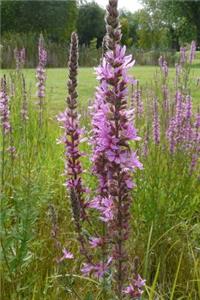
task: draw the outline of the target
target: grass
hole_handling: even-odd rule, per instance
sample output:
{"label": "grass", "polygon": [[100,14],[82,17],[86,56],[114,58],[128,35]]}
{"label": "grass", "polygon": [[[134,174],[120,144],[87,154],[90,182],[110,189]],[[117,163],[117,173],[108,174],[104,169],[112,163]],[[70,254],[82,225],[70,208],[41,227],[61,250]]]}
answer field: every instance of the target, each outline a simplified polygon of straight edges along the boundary
{"label": "grass", "polygon": [[[66,92],[67,86],[66,87],[67,78],[68,74],[66,69],[47,69],[47,92],[50,110],[52,111],[53,115],[64,109],[65,105]],[[79,102],[81,107],[87,106],[89,100],[91,100],[94,98],[95,86],[97,82],[95,78],[95,70],[92,68],[80,68],[79,71],[78,81],[79,81],[78,89],[79,97]],[[139,80],[144,90],[152,87],[156,75],[159,71],[159,68],[151,66],[135,66],[132,70],[131,74],[137,79]],[[191,74],[192,88],[191,86],[192,95],[194,98],[194,102],[198,103],[199,97],[199,91],[196,86],[196,82],[199,75],[198,69],[193,68]],[[27,80],[28,86],[31,88],[33,99],[35,95],[34,93],[35,87],[35,69],[25,69],[24,72]],[[173,84],[172,80],[175,74],[175,69],[170,67],[170,77],[171,85]],[[0,75],[4,73],[9,73],[9,70],[0,70]]]}
{"label": "grass", "polygon": [[[2,195],[1,223],[2,227],[2,253],[3,259],[1,285],[2,299],[9,300],[56,300],[60,299],[103,300],[112,300],[103,298],[100,284],[91,278],[85,278],[80,273],[80,266],[82,262],[74,232],[68,196],[63,185],[64,179],[61,175],[63,171],[63,148],[55,143],[61,132],[54,116],[65,107],[67,70],[63,69],[47,69],[47,109],[44,129],[41,131],[37,123],[38,118],[35,106],[35,70],[27,68],[24,72],[29,90],[28,96],[29,104],[29,120],[26,126],[20,119],[20,111],[22,95],[20,79],[16,78],[16,94],[11,100],[11,119],[13,127],[13,139],[17,152],[14,161],[6,152],[5,169],[5,184]],[[180,152],[172,159],[162,146],[156,147],[150,140],[148,157],[144,157],[142,153],[142,145],[137,147],[145,169],[135,174],[137,187],[133,194],[134,203],[131,209],[132,218],[131,227],[133,232],[128,242],[128,249],[131,260],[136,256],[140,257],[139,271],[146,276],[147,284],[143,299],[159,299],[166,300],[171,299],[200,300],[200,260],[199,243],[200,227],[199,210],[200,204],[199,197],[200,191],[197,173],[191,175],[188,169],[189,158],[186,152]],[[86,125],[90,124],[88,113],[88,105],[89,99],[93,99],[96,81],[93,69],[89,68],[81,68],[79,72],[79,107]],[[155,92],[155,80],[160,80],[157,68],[136,66],[133,70],[134,76],[140,80],[146,104],[148,95]],[[51,233],[55,225],[58,229],[57,239],[65,246],[75,254],[75,261],[69,261],[59,265],[55,260],[63,255]],[[82,161],[85,169],[84,180],[91,189],[96,190],[96,181],[91,175],[90,158]],[[190,86],[195,105],[197,105],[200,96],[195,80],[199,76],[198,71],[195,67],[191,72],[191,81]],[[140,134],[144,140],[144,130],[146,120],[138,120],[137,124]],[[170,69],[170,87],[174,96],[173,83],[174,69]],[[88,146],[84,145],[82,150],[86,153],[90,153]],[[94,225],[98,229],[97,221]],[[9,74],[9,69],[4,72]]]}

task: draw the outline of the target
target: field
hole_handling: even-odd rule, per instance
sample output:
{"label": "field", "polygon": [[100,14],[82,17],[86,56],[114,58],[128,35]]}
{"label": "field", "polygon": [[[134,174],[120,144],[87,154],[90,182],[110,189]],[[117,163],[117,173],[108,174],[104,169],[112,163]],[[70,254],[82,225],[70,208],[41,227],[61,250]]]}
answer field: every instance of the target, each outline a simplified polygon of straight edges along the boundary
{"label": "field", "polygon": [[[63,184],[65,180],[63,175],[64,163],[63,147],[56,142],[62,133],[55,116],[66,108],[67,83],[68,69],[47,69],[47,75],[44,120],[44,126],[41,131],[38,124],[35,69],[24,69],[17,73],[15,70],[1,70],[1,75],[6,74],[10,93],[10,73],[15,86],[14,95],[10,97],[11,109],[11,122],[13,130],[12,142],[16,149],[14,156],[6,153],[4,160],[4,172],[2,200],[2,229],[3,233],[2,254],[4,262],[2,266],[2,299],[7,300],[50,300],[67,299],[97,300],[114,299],[105,296],[100,282],[93,278],[84,276],[80,273],[81,259],[72,220],[69,197]],[[151,132],[148,142],[148,154],[144,155],[146,128],[152,125],[152,114],[147,109],[156,93],[159,100],[160,122],[165,120],[162,108],[162,75],[159,67],[134,66],[130,73],[140,82],[144,111],[142,117],[136,118],[136,126],[142,139],[135,146],[145,169],[136,172],[134,176],[137,186],[132,195],[134,200],[131,209],[131,225],[132,233],[128,241],[127,248],[132,261],[136,255],[140,258],[139,271],[147,281],[143,299],[173,300],[177,299],[200,300],[200,251],[199,246],[200,224],[199,216],[200,196],[198,166],[191,174],[191,150],[179,148],[173,156],[169,154],[164,125],[160,123],[161,131],[160,144],[155,146]],[[81,114],[81,124],[87,128],[86,136],[90,136],[91,122],[88,106],[92,104],[96,85],[95,73],[93,68],[80,68],[78,79],[78,109]],[[192,123],[194,122],[200,97],[199,87],[197,81],[200,74],[198,68],[191,68],[188,83],[188,90],[192,97],[193,107]],[[84,183],[95,191],[97,183],[95,177],[91,175],[91,147],[84,142],[81,149],[90,156],[81,158],[84,168]],[[23,97],[23,87],[21,81],[21,72],[23,72],[26,82],[29,117],[28,122],[22,122],[20,118],[20,109]],[[170,101],[173,101],[175,90],[174,86],[175,68],[170,68],[167,84],[170,91]],[[61,246],[70,249],[76,259],[57,262],[62,255]],[[98,231],[98,222],[92,225]]]}
{"label": "field", "polygon": [[[68,69],[47,69],[47,89],[48,101],[53,114],[57,113],[64,108],[65,104],[64,99],[65,101],[67,90],[66,85],[68,73]],[[89,100],[94,98],[95,86],[97,82],[95,78],[95,72],[94,68],[80,68],[79,71],[78,81],[79,83],[78,88],[79,100],[79,104],[82,108]],[[147,66],[136,66],[132,69],[131,73],[135,78],[139,80],[143,88],[146,89],[152,86],[156,75],[159,71],[159,67]],[[198,103],[199,89],[196,82],[199,75],[199,68],[198,70],[199,62],[196,68],[193,68],[191,73],[192,89],[193,102]],[[24,73],[27,79],[27,83],[31,90],[34,96],[35,96],[33,91],[37,89],[36,88],[35,69],[25,69]],[[171,85],[175,74],[175,68],[170,68],[170,77]],[[9,73],[9,70],[0,70],[0,74]]]}

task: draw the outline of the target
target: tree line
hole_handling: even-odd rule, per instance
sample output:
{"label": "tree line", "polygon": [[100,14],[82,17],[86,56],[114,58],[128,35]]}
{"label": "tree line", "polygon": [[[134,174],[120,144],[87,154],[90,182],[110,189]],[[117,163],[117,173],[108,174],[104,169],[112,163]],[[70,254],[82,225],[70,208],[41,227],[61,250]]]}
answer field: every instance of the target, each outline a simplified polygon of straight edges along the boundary
{"label": "tree line", "polygon": [[[50,41],[58,43],[68,43],[72,31],[77,30],[81,45],[89,46],[95,39],[97,48],[101,46],[102,40],[105,33],[104,19],[105,11],[95,2],[78,1],[74,0],[54,1],[37,1],[28,0],[24,1],[1,1],[1,31],[2,37],[9,33],[29,33],[31,32],[38,33],[42,32]],[[147,50],[158,49],[179,49],[180,45],[196,40],[200,45],[200,3],[198,0],[190,1],[176,1],[170,0],[166,1],[160,0],[141,0],[145,7],[133,13],[125,10],[120,10],[120,19],[123,36],[122,42],[128,46]]]}

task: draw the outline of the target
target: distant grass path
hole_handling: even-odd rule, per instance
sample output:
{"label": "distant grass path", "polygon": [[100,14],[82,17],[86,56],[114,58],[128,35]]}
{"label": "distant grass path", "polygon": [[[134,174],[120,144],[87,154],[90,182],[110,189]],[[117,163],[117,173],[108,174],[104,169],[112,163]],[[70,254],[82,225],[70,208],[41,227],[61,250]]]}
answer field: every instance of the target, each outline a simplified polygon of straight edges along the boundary
{"label": "distant grass path", "polygon": [[[51,111],[56,113],[64,108],[67,88],[67,69],[63,68],[58,69],[47,69],[47,90],[48,101],[50,105]],[[94,98],[95,87],[97,83],[95,76],[95,72],[94,68],[79,68],[78,85],[78,90],[79,96],[80,106],[86,106],[89,100]],[[134,77],[140,81],[140,83],[144,89],[148,88],[152,89],[152,87],[156,72],[159,72],[159,68],[155,66],[134,66],[131,73]],[[196,85],[197,78],[200,77],[200,72],[197,68],[191,69],[192,87],[192,95],[196,104],[200,102],[200,88],[197,88]],[[33,96],[35,96],[36,89],[35,82],[36,84],[35,75],[35,69],[24,69],[23,71],[27,80],[28,85],[27,85],[30,89]],[[170,68],[169,72],[170,84],[172,84],[175,73],[175,68]],[[7,74],[13,70],[0,70],[0,75]]]}

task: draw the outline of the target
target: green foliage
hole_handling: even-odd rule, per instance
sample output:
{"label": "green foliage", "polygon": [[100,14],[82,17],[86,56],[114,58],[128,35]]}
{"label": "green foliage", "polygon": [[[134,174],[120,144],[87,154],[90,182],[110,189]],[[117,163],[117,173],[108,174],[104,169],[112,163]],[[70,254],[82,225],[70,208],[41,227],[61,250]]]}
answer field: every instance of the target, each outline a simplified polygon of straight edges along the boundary
{"label": "green foliage", "polygon": [[76,25],[77,15],[78,14],[76,0],[52,1],[38,1],[3,1],[1,5],[2,5],[2,35],[6,32],[17,32],[24,33],[33,32],[38,34],[43,31],[51,40],[56,41],[64,41],[69,39],[71,32],[75,29]]}
{"label": "green foliage", "polygon": [[179,42],[183,41],[187,41],[189,43],[193,40],[191,39],[197,40],[198,43],[200,43],[200,22],[199,18],[200,12],[200,6],[198,0],[186,1],[175,1],[167,0],[169,1],[155,0],[142,0],[146,7],[145,9],[154,17],[158,15],[160,19],[170,31],[171,38],[173,42],[172,46],[177,47]]}
{"label": "green foliage", "polygon": [[97,46],[99,47],[101,44],[103,37],[105,33],[104,14],[105,14],[104,10],[99,7],[95,2],[90,2],[92,3],[87,3],[80,6],[77,24],[77,31],[79,38],[81,44],[89,45],[91,40],[95,38],[97,39]]}

